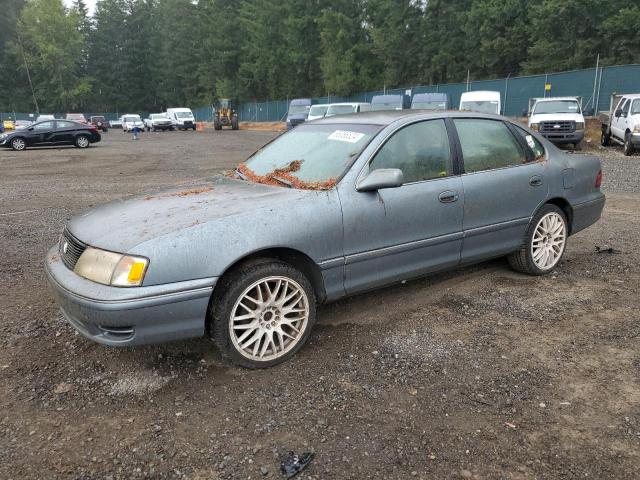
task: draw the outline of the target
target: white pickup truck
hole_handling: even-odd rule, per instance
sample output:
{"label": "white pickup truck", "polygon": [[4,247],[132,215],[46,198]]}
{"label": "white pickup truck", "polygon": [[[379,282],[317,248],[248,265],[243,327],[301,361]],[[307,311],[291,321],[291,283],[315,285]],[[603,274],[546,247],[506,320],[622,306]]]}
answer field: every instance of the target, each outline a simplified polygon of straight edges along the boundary
{"label": "white pickup truck", "polygon": [[585,120],[582,111],[580,97],[548,97],[546,98],[536,98],[530,99],[529,106],[529,115],[528,126],[533,130],[537,131],[543,136],[553,143],[558,145],[563,144],[573,144],[576,148],[583,139],[585,134]]}
{"label": "white pickup truck", "polygon": [[623,145],[623,151],[626,156],[632,155],[636,149],[640,149],[640,94],[632,94],[622,95],[614,94],[611,99],[610,106],[610,111],[599,115],[602,130],[601,137],[601,144],[608,147],[612,143]]}

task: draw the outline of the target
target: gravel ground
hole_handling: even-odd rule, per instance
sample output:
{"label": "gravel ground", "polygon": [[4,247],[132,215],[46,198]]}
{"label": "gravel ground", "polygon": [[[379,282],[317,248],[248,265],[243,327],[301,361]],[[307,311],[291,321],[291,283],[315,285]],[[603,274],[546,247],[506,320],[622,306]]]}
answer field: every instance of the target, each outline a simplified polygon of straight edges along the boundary
{"label": "gravel ground", "polygon": [[[0,479],[79,479],[182,478],[191,479],[280,478],[279,459],[289,451],[315,453],[312,463],[297,478],[317,479],[410,478],[542,479],[551,478],[637,478],[640,461],[640,356],[638,350],[640,196],[638,192],[640,156],[624,158],[619,150],[585,146],[585,152],[602,155],[607,205],[601,222],[571,238],[564,260],[554,275],[535,279],[512,272],[501,259],[403,284],[321,307],[311,342],[289,363],[264,371],[250,371],[226,365],[207,339],[122,350],[101,347],[77,335],[60,317],[45,282],[41,261],[68,218],[94,204],[164,186],[192,182],[232,166],[275,135],[270,132],[172,132],[144,135],[138,143],[113,130],[97,145],[85,151],[69,148],[0,152],[0,407]],[[596,247],[612,246],[614,253],[596,253]]]}

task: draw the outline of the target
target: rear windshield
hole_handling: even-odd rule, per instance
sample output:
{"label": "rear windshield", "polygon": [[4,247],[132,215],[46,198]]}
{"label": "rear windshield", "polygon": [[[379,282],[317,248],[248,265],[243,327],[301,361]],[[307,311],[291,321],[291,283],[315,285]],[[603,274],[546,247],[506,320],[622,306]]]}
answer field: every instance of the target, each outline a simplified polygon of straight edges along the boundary
{"label": "rear windshield", "polygon": [[324,116],[327,111],[328,107],[329,106],[312,106],[309,111],[309,115],[316,116]]}
{"label": "rear windshield", "polygon": [[379,131],[383,127],[375,125],[336,124],[332,125],[316,125],[312,124],[302,125],[281,136],[257,152],[244,163],[239,166],[238,170],[246,179],[259,183],[288,186],[304,189],[327,189],[333,187],[363,149]]}
{"label": "rear windshield", "polygon": [[124,119],[125,122],[140,122],[141,120],[140,116],[136,116],[126,116]]}
{"label": "rear windshield", "polygon": [[356,107],[351,105],[339,105],[335,106],[330,106],[327,113],[330,115],[334,115],[345,114],[353,113],[356,111]]}
{"label": "rear windshield", "polygon": [[189,118],[193,117],[193,114],[190,112],[177,112],[176,115],[177,118]]}
{"label": "rear windshield", "polygon": [[402,105],[403,104],[394,102],[395,103],[379,103],[371,104],[370,109],[372,111],[393,110],[402,110]]}
{"label": "rear windshield", "polygon": [[414,102],[411,107],[413,109],[440,110],[445,110],[447,107],[445,101],[435,101],[431,102]]}
{"label": "rear windshield", "polygon": [[481,113],[495,114],[499,113],[498,108],[498,101],[466,101],[461,103],[460,110],[480,112]]}
{"label": "rear windshield", "polygon": [[533,110],[533,114],[541,114],[564,113],[580,113],[579,105],[577,101],[569,100],[563,100],[561,101],[545,101],[536,103]]}
{"label": "rear windshield", "polygon": [[300,105],[290,105],[288,113],[290,115],[302,114],[306,113],[310,110],[310,106]]}

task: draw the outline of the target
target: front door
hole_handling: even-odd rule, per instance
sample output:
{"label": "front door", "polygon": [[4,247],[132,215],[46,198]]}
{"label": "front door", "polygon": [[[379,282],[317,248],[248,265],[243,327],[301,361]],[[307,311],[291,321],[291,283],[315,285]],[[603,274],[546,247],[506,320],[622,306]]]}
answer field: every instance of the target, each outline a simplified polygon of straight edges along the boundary
{"label": "front door", "polygon": [[472,262],[514,251],[521,245],[531,217],[547,197],[548,187],[546,175],[547,165],[543,156],[533,152],[542,148],[531,135],[525,140],[535,146],[529,147],[516,128],[510,129],[503,121],[488,119],[460,118],[454,120],[460,143],[464,167],[462,182],[465,200],[464,205],[462,263]]}
{"label": "front door", "polygon": [[54,121],[46,121],[34,124],[33,126],[28,129],[28,133],[27,142],[30,145],[46,145],[50,144],[50,138],[54,130]]}
{"label": "front door", "polygon": [[629,112],[630,110],[631,100],[624,98],[623,97],[614,111],[614,116],[611,122],[611,131],[613,136],[621,140],[624,140],[627,127]]}
{"label": "front door", "polygon": [[395,132],[378,151],[367,166],[363,175],[376,169],[397,168],[403,171],[404,184],[396,188],[381,189],[373,192],[358,192],[352,184],[341,185],[339,189],[343,211],[345,256],[345,289],[348,294],[373,288],[458,264],[460,258],[461,242],[463,193],[460,176],[453,176],[453,157],[444,120],[438,119],[413,123]]}

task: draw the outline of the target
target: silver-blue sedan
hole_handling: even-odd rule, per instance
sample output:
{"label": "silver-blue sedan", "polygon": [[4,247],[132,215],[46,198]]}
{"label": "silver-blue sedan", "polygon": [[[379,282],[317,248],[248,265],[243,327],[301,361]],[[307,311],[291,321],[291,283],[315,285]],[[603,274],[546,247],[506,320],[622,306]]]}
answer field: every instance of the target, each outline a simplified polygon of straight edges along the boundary
{"label": "silver-blue sedan", "polygon": [[222,353],[234,362],[247,367],[269,367],[291,357],[309,338],[318,304],[438,271],[505,255],[514,269],[539,276],[553,271],[562,258],[569,236],[598,221],[606,199],[600,191],[602,175],[598,157],[565,153],[535,133],[503,117],[473,113],[413,112],[378,112],[339,116],[307,123],[273,140],[230,173],[185,190],[178,188],[111,202],[73,218],[46,257],[46,273],[65,318],[81,333],[96,342],[116,346],[144,344],[210,335]]}

